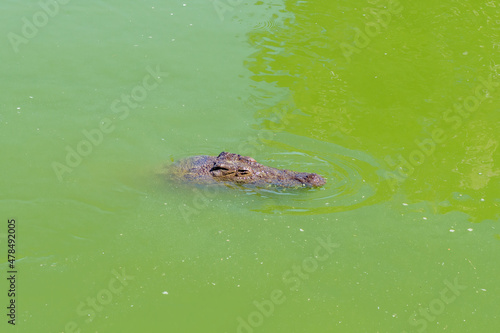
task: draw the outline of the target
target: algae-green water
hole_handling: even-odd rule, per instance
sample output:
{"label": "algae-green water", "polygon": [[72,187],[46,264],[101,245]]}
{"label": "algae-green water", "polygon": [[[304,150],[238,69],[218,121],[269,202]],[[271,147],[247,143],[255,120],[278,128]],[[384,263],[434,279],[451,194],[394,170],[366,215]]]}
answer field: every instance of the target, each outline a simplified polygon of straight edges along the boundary
{"label": "algae-green water", "polygon": [[[500,182],[499,154],[500,104],[500,4],[496,1],[409,1],[387,0],[355,1],[247,1],[237,0],[187,1],[128,1],[8,0],[1,2],[0,99],[1,174],[0,205],[1,332],[497,332],[499,327]],[[264,165],[320,174],[328,180],[324,187],[295,189],[181,186],[165,182],[158,170],[176,160],[195,155],[216,155],[224,151],[250,156]]]}

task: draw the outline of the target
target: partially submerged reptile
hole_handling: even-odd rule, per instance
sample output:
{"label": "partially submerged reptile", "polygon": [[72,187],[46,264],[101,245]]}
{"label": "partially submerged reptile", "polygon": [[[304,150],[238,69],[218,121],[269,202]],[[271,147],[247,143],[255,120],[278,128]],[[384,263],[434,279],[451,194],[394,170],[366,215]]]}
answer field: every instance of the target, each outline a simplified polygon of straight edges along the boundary
{"label": "partially submerged reptile", "polygon": [[313,173],[298,172],[265,166],[259,163],[254,158],[226,152],[222,152],[217,156],[206,156],[206,155],[190,157],[179,161],[168,167],[167,173],[170,178],[176,180],[183,182],[192,182],[198,184],[212,184],[218,182],[240,184],[246,184],[258,186],[265,186],[272,185],[280,187],[316,187],[323,186],[325,182],[324,178],[317,174]]}

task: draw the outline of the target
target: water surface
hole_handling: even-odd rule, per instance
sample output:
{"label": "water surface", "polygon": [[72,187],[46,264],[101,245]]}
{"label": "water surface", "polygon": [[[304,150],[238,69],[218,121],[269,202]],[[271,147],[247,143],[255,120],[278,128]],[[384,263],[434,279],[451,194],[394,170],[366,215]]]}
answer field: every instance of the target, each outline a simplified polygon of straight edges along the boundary
{"label": "water surface", "polygon": [[[0,131],[2,139],[1,218],[17,220],[18,305],[16,327],[0,324],[18,332],[131,332],[140,331],[205,332],[493,332],[498,326],[499,185],[498,151],[500,78],[498,74],[499,18],[497,3],[362,1],[208,1],[175,2],[135,1],[51,2],[44,10],[38,2],[3,2],[2,43]],[[191,155],[218,155],[222,150],[247,155],[268,166],[322,174],[328,181],[321,189],[218,189],[170,186],[155,174],[160,166]],[[7,226],[0,231],[5,246]],[[0,266],[7,272],[6,258]]]}

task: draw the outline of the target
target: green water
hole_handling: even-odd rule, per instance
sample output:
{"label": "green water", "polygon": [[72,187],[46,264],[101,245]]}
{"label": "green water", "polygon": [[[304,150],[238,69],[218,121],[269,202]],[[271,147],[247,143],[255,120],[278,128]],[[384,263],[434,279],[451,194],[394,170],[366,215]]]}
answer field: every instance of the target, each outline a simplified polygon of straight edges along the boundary
{"label": "green water", "polygon": [[[44,1],[2,1],[0,134],[2,142],[0,231],[2,332],[495,332],[500,324],[498,300],[500,239],[499,96],[500,4],[496,1],[308,1],[71,1]],[[310,190],[177,188],[161,180],[156,173],[163,164],[192,155],[218,155],[222,150],[247,155],[266,165],[322,174],[328,181],[323,188]],[[16,326],[7,323],[8,298],[7,219],[16,220]]]}

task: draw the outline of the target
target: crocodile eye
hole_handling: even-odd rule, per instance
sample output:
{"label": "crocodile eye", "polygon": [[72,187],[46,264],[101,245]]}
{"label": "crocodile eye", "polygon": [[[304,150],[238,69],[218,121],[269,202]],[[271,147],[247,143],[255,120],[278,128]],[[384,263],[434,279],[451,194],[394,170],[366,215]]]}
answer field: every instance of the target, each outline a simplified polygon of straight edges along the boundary
{"label": "crocodile eye", "polygon": [[245,175],[250,174],[250,171],[246,169],[238,169],[238,173],[242,174],[240,175]]}
{"label": "crocodile eye", "polygon": [[223,167],[219,166],[215,166],[211,168],[210,172],[218,170],[222,170],[227,171],[230,169]]}

